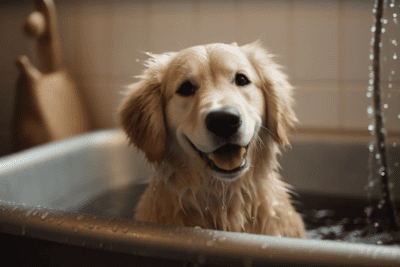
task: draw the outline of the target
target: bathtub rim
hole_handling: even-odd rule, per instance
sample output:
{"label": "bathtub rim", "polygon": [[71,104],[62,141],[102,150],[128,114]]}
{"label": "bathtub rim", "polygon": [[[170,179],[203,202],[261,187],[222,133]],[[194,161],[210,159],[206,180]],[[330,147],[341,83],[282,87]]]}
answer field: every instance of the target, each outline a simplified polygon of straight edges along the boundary
{"label": "bathtub rim", "polygon": [[348,266],[398,266],[400,262],[400,249],[395,247],[342,242],[323,240],[301,239],[209,230],[134,221],[120,218],[95,216],[73,212],[26,206],[8,202],[0,201],[0,232],[8,234],[65,244],[101,250],[111,250],[116,253],[121,253],[149,257],[161,258],[186,262],[198,262],[200,256],[208,263],[220,263],[228,260],[230,266],[238,266],[249,260],[256,264],[271,263],[291,265],[300,265],[317,266],[321,265]]}

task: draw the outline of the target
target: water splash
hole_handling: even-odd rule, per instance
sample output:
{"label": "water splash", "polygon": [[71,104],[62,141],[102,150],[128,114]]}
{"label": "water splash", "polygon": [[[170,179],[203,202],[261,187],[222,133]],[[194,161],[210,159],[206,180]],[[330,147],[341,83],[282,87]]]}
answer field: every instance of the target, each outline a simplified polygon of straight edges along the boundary
{"label": "water splash", "polygon": [[41,219],[44,220],[46,219],[49,214],[49,212],[45,212],[41,215]]}

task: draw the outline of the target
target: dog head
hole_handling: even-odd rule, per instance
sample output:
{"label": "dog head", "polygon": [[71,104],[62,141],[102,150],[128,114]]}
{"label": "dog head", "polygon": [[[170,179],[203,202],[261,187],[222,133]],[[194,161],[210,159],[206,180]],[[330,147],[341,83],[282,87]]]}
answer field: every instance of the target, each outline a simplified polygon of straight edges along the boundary
{"label": "dog head", "polygon": [[251,155],[249,160],[249,150],[258,143],[262,149],[267,149],[266,145],[269,141],[269,136],[280,145],[289,145],[288,136],[289,130],[296,120],[292,107],[292,88],[277,64],[274,63],[269,53],[257,42],[243,46],[220,44],[213,44],[192,47],[179,52],[153,56],[147,63],[148,67],[140,78],[139,82],[132,85],[119,111],[120,121],[131,142],[145,153],[149,162],[159,164],[165,160],[170,161],[178,158],[184,162],[196,162],[204,166],[203,170],[215,178],[223,180],[233,180],[244,174],[255,161],[256,155]]}

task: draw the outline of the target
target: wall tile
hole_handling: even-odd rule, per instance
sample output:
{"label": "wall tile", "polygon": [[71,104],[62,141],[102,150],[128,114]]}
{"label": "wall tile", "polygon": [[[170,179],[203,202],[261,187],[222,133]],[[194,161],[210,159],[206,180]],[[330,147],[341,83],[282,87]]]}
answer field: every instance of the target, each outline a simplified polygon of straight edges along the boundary
{"label": "wall tile", "polygon": [[295,95],[294,94],[295,102],[294,109],[299,120],[299,127],[313,126],[324,127],[324,126],[333,127],[338,125],[338,102],[339,98],[337,86],[335,83],[321,82],[293,82],[293,84],[296,88]]}
{"label": "wall tile", "polygon": [[307,3],[300,1],[295,1],[294,7],[293,18],[294,22],[293,27],[294,42],[293,53],[294,59],[291,68],[294,68],[294,74],[293,78],[297,80],[316,80],[320,79],[329,80],[338,78],[338,51],[339,47],[338,40],[338,6],[336,1]]}
{"label": "wall tile", "polygon": [[365,13],[365,17],[354,16],[354,17],[347,13],[345,18],[343,20],[343,42],[343,51],[342,51],[344,59],[343,66],[344,69],[343,74],[343,78],[347,80],[364,80],[368,79],[369,71],[368,67],[370,66],[372,62],[369,58],[370,52],[370,48],[371,34],[369,25],[372,25],[372,18]]}
{"label": "wall tile", "polygon": [[115,79],[111,76],[103,75],[95,75],[82,74],[74,76],[78,89],[81,93],[82,99],[85,104],[85,109],[86,107],[92,120],[91,121],[96,129],[115,127],[117,124],[117,111],[119,96],[123,90],[122,85]]}
{"label": "wall tile", "polygon": [[194,32],[197,37],[196,43],[200,44],[217,43],[230,43],[235,42],[236,36],[235,6],[233,1],[216,2],[200,1],[196,4],[194,18]]}
{"label": "wall tile", "polygon": [[90,2],[83,1],[73,3],[79,6],[79,10],[77,22],[76,32],[78,40],[78,45],[74,47],[73,55],[79,60],[79,64],[76,65],[76,71],[85,74],[97,75],[110,74],[111,70],[111,46],[112,16],[112,12],[109,12],[109,6],[101,3],[102,2]]}
{"label": "wall tile", "polygon": [[[372,98],[367,98],[366,94],[368,84],[364,82],[355,82],[351,83],[349,82],[344,86],[346,87],[345,94],[345,103],[344,107],[346,116],[344,122],[345,127],[366,129],[373,122],[373,118],[368,116],[367,109],[369,106],[373,106]],[[400,113],[400,97],[399,90],[387,90],[383,85],[382,90],[382,105],[387,104],[387,108],[383,109],[385,119],[386,117],[385,127],[390,131],[399,131],[400,127],[400,119],[397,117]],[[400,84],[398,82],[395,87],[399,88]]]}
{"label": "wall tile", "polygon": [[124,2],[117,2],[112,5],[112,12],[113,14],[111,23],[112,25],[110,58],[111,58],[111,74],[117,77],[127,77],[139,75],[142,69],[143,60],[149,58],[142,52],[151,51],[149,48],[151,37],[149,32],[150,26],[150,20],[148,17],[149,11],[149,7],[143,3],[133,3],[122,1]]}
{"label": "wall tile", "polygon": [[151,8],[150,34],[151,40],[151,52],[157,53],[161,53],[173,51],[178,51],[185,48],[199,44],[197,36],[195,20],[194,16],[195,6],[194,2],[190,1],[186,2],[181,1],[163,2],[162,1],[158,2],[157,1],[152,3]]}
{"label": "wall tile", "polygon": [[69,71],[74,71],[76,67],[81,64],[80,51],[82,45],[80,42],[79,32],[80,12],[81,6],[78,4],[72,4],[67,1],[61,1],[60,3],[56,2],[58,32],[61,44],[62,54],[63,58],[63,62]]}
{"label": "wall tile", "polygon": [[8,5],[0,6],[0,23],[1,27],[0,29],[1,33],[0,44],[0,71],[9,72],[11,71],[16,72],[18,71],[15,63],[19,56],[23,55],[27,55],[32,63],[36,65],[37,61],[36,42],[26,36],[23,30],[24,24],[26,19],[33,10],[34,12],[34,6],[32,2],[31,4],[21,5]]}
{"label": "wall tile", "polygon": [[238,1],[235,17],[236,23],[237,25],[235,34],[234,34],[239,45],[246,44],[254,41],[260,38],[264,46],[273,54],[277,54],[276,61],[287,67],[289,63],[289,59],[291,55],[290,51],[291,39],[289,33],[290,29],[289,16],[289,6],[288,1],[249,2],[245,1]]}

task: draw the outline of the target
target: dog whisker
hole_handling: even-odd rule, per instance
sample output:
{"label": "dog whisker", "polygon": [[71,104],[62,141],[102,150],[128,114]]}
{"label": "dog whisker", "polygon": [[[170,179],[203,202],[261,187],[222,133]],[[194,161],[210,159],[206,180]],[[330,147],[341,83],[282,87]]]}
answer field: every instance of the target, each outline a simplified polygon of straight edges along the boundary
{"label": "dog whisker", "polygon": [[280,139],[278,138],[267,128],[261,125],[260,124],[261,128],[261,129],[266,130],[268,132],[278,140]]}

